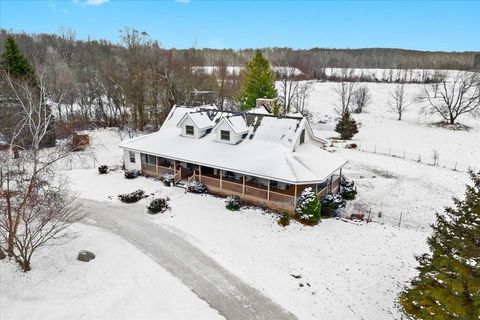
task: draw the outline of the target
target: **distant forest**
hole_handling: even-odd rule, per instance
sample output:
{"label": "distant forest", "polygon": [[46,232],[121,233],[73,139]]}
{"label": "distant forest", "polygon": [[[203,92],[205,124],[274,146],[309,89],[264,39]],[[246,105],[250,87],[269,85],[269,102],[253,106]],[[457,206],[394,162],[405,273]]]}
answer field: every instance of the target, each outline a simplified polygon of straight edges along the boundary
{"label": "distant forest", "polygon": [[[280,66],[287,65],[298,68],[304,73],[313,77],[325,68],[367,68],[390,69],[432,69],[455,70],[480,70],[480,52],[465,51],[461,52],[424,51],[388,48],[338,49],[323,48],[297,49],[275,47],[273,48],[262,48],[262,53],[268,58],[272,65]],[[157,41],[150,42],[159,47],[160,51],[168,52],[174,56],[181,57],[187,55],[194,55],[196,65],[203,66],[209,66],[218,65],[218,61],[223,61],[230,66],[242,66],[253,57],[255,49],[213,49],[209,48],[199,49],[194,48],[186,49],[161,49]],[[65,31],[58,34],[30,34],[20,33],[14,34],[20,46],[29,58],[44,60],[49,47],[61,50],[71,45],[71,37],[65,38]],[[73,39],[79,52],[94,47],[109,51],[113,54],[120,54],[126,49],[123,43],[116,44],[106,40],[93,40],[85,41]],[[7,31],[0,28],[0,46],[2,47]]]}
{"label": "distant forest", "polygon": [[[75,124],[75,128],[93,124],[107,126],[121,126],[130,125],[142,131],[145,127],[159,128],[173,105],[196,105],[213,102],[221,108],[234,109],[236,96],[242,84],[242,75],[228,72],[228,67],[243,67],[253,56],[256,49],[165,49],[147,34],[130,28],[119,31],[119,43],[102,40],[78,40],[74,30],[64,29],[55,34],[32,34],[20,33],[12,34],[20,48],[41,79],[50,99],[57,102],[55,107],[57,123]],[[350,73],[345,73],[340,77],[327,76],[326,68],[349,68],[401,69],[406,79],[406,74],[413,69],[429,70],[480,70],[480,52],[432,52],[396,49],[327,49],[317,48],[302,50],[286,48],[262,48],[262,52],[272,65],[277,67],[276,79],[282,83],[284,100],[294,91],[292,83],[299,80],[362,81],[376,81],[393,82],[406,81],[390,72],[390,77],[361,79],[348,78]],[[0,29],[0,50],[3,50],[8,31]],[[420,82],[431,82],[434,72],[424,72]],[[213,72],[206,72],[202,66],[217,66]],[[299,86],[294,89],[304,92],[299,96],[306,96],[306,91]],[[298,68],[300,73],[290,73]]]}

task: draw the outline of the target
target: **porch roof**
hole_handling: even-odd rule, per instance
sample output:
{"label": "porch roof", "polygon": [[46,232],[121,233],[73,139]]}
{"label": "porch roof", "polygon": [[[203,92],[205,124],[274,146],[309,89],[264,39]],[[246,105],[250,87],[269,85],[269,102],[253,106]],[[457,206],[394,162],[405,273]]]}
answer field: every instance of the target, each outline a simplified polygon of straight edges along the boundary
{"label": "porch roof", "polygon": [[345,164],[345,160],[314,145],[306,143],[301,145],[293,153],[290,147],[278,142],[259,139],[245,139],[237,145],[232,145],[214,141],[212,135],[207,135],[203,138],[197,139],[180,136],[180,129],[173,126],[165,126],[157,132],[121,142],[120,147],[130,150],[158,156],[175,160],[197,164],[278,181],[294,184],[317,183],[326,179]]}

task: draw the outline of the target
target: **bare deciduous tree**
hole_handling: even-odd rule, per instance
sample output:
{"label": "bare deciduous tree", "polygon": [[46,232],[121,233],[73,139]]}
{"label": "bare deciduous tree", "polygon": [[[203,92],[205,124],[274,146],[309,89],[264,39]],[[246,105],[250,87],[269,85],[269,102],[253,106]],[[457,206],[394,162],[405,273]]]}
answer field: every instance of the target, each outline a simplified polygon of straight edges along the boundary
{"label": "bare deciduous tree", "polygon": [[392,93],[390,93],[390,96],[388,100],[388,104],[390,108],[390,112],[394,113],[398,115],[398,121],[402,120],[402,115],[406,112],[408,108],[411,103],[408,99],[407,95],[405,91],[405,86],[402,82],[401,84],[397,84],[395,91]]}
{"label": "bare deciduous tree", "polygon": [[361,113],[367,106],[370,103],[371,99],[371,95],[369,90],[367,86],[366,85],[362,85],[355,90],[353,96],[353,101],[355,108],[353,111],[357,113]]}
{"label": "bare deciduous tree", "polygon": [[353,99],[355,88],[355,83],[353,82],[341,82],[336,86],[335,91],[337,93],[339,102],[338,104],[338,108],[337,112],[341,115],[342,115],[347,112],[350,112],[350,107]]}
{"label": "bare deciduous tree", "polygon": [[[2,74],[15,96],[18,104],[19,121],[9,141],[9,150],[0,153],[0,170],[2,174],[0,190],[0,247],[19,263],[24,271],[30,271],[31,258],[35,250],[54,239],[64,235],[65,229],[81,216],[77,206],[71,203],[73,199],[69,194],[64,183],[59,178],[55,168],[56,163],[70,155],[71,145],[67,142],[51,148],[41,149],[42,141],[50,129],[55,117],[48,111],[48,104],[47,89],[42,75],[37,76],[34,82],[13,79],[7,73]],[[28,146],[23,142],[29,141]],[[27,139],[21,135],[28,135]]]}
{"label": "bare deciduous tree", "polygon": [[424,110],[431,114],[437,114],[450,124],[454,124],[458,117],[464,114],[470,114],[474,116],[480,115],[480,77],[479,73],[471,72],[456,72],[449,79],[445,78],[437,85],[425,85],[422,93],[418,99],[426,103]]}
{"label": "bare deciduous tree", "polygon": [[305,104],[306,100],[309,96],[309,94],[312,88],[312,82],[310,81],[301,81],[297,88],[297,95],[295,107],[296,107],[296,111],[301,113],[304,114],[305,110]]}

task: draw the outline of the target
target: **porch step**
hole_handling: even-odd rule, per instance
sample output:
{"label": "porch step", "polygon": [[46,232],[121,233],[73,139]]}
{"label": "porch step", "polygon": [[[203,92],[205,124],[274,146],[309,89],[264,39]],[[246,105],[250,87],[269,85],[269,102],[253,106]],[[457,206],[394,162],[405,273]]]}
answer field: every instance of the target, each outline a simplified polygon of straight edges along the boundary
{"label": "porch step", "polygon": [[184,188],[182,187],[185,187],[188,183],[188,182],[184,180],[179,180],[176,184],[176,186]]}

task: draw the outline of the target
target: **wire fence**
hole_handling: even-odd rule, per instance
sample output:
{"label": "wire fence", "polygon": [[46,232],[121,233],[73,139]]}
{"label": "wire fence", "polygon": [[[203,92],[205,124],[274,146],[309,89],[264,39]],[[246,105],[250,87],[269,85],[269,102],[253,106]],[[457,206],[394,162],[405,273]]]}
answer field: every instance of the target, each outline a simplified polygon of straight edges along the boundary
{"label": "wire fence", "polygon": [[462,172],[467,172],[470,170],[474,171],[480,168],[480,166],[460,162],[442,158],[442,155],[437,151],[433,149],[430,153],[424,152],[412,152],[404,150],[381,146],[364,144],[360,144],[355,148],[350,149],[368,153],[386,155],[391,157],[413,161],[427,165],[436,166]]}
{"label": "wire fence", "polygon": [[85,169],[89,169],[96,168],[98,164],[97,160],[94,156],[78,154],[74,154],[60,160],[56,164],[60,170],[70,170]]}

